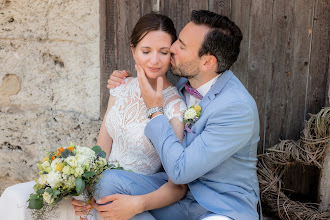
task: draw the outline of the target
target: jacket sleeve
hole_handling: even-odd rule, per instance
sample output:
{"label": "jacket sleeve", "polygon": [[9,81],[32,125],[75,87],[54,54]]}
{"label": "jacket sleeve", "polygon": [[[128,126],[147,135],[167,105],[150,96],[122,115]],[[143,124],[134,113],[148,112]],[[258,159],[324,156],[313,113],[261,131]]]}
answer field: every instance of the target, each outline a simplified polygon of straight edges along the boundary
{"label": "jacket sleeve", "polygon": [[220,164],[245,146],[249,144],[254,128],[254,115],[252,110],[249,105],[243,102],[235,102],[215,110],[209,117],[206,122],[204,130],[187,146],[182,146],[165,116],[159,116],[150,121],[145,128],[145,135],[151,140],[159,155],[163,164],[164,168],[168,175],[175,184],[186,184],[202,176]]}

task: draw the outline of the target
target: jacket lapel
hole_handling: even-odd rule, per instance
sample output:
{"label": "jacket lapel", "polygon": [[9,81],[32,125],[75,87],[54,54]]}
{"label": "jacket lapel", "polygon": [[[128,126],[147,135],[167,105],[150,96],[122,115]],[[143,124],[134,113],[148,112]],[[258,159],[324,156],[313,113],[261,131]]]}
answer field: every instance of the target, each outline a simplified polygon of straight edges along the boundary
{"label": "jacket lapel", "polygon": [[186,99],[184,95],[183,94],[183,90],[184,86],[188,81],[188,79],[182,77],[177,84],[177,89],[181,97],[184,101],[186,104]]}
{"label": "jacket lapel", "polygon": [[217,94],[221,92],[221,91],[233,76],[233,72],[231,70],[227,70],[218,78],[216,82],[210,89],[206,95],[204,96],[199,105],[201,106],[202,110],[206,108],[209,103],[214,99]]}
{"label": "jacket lapel", "polygon": [[[233,76],[233,72],[231,70],[227,70],[217,79],[216,83],[212,86],[208,92],[203,98],[199,104],[201,106],[202,110],[207,107],[208,104],[214,99],[217,94],[221,92],[221,91]],[[184,86],[188,81],[188,79],[182,77],[178,83],[177,86],[178,91],[183,100],[186,102],[185,96],[183,94],[183,90]]]}

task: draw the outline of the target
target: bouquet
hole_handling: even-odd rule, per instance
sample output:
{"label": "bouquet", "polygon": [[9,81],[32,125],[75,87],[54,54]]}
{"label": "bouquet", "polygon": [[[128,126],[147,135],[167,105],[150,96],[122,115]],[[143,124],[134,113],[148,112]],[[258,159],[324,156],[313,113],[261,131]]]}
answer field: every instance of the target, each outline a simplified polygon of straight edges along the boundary
{"label": "bouquet", "polygon": [[65,148],[61,147],[55,152],[49,153],[49,151],[43,161],[37,164],[39,170],[38,175],[39,176],[35,181],[34,189],[35,193],[30,195],[28,208],[33,209],[32,216],[37,219],[52,209],[54,209],[56,204],[64,198],[68,196],[77,196],[88,193],[87,194],[90,199],[97,181],[103,172],[108,169],[115,168],[114,164],[109,164],[105,158],[106,154],[101,148],[100,146],[94,146],[92,149],[85,147],[76,146],[71,142],[69,147]]}
{"label": "bouquet", "polygon": [[202,113],[201,111],[202,111],[201,107],[198,105],[192,105],[192,106],[186,109],[183,115],[183,121],[185,125],[185,130],[189,133],[191,133],[191,129],[192,127],[197,121],[200,117]]}

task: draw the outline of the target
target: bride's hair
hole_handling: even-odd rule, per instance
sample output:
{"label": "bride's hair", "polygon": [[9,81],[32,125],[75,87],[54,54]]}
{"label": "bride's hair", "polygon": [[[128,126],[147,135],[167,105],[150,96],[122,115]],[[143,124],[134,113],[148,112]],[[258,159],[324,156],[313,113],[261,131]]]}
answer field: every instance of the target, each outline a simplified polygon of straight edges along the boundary
{"label": "bride's hair", "polygon": [[130,38],[131,40],[131,46],[136,47],[136,46],[144,37],[147,34],[151,31],[162,31],[167,33],[171,36],[172,40],[172,44],[177,38],[176,34],[176,30],[172,21],[169,17],[159,14],[151,13],[143,16],[139,19],[135,26],[133,30]]}

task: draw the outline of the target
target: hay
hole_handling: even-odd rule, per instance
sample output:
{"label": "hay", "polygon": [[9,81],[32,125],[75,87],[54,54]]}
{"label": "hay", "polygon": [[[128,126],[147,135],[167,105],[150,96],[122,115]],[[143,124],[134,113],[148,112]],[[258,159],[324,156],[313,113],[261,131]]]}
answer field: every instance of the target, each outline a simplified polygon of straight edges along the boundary
{"label": "hay", "polygon": [[300,140],[296,141],[288,140],[284,140],[271,148],[267,149],[265,154],[259,155],[257,164],[258,170],[258,176],[260,187],[261,201],[270,208],[272,212],[276,213],[280,219],[287,220],[303,219],[314,220],[330,219],[330,210],[322,212],[318,210],[318,204],[312,204],[302,203],[298,201],[293,201],[282,192],[283,183],[281,178],[289,167],[298,163],[315,166],[321,169],[326,148],[330,146],[330,107],[325,107],[318,114],[314,115],[305,123],[305,127],[302,133]]}

